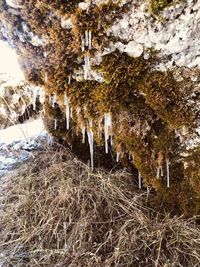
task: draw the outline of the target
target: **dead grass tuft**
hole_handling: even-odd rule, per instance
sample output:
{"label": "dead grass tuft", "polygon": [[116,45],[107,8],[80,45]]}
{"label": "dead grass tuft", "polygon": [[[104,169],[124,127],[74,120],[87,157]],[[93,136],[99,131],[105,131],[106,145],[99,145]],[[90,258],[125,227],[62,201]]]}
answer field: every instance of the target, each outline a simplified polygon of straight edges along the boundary
{"label": "dead grass tuft", "polygon": [[98,171],[91,173],[88,167],[73,157],[70,152],[66,151],[52,151],[42,152],[36,160],[19,171],[12,184],[8,185],[8,191],[4,199],[1,217],[0,238],[1,242],[0,249],[4,251],[4,266],[24,266],[29,267],[43,266],[47,267],[62,266],[74,267],[83,266],[99,267],[124,266],[171,266],[199,266],[200,258],[200,231],[195,222],[197,218],[186,220],[182,218],[172,218],[168,215],[159,214],[147,207],[145,194],[140,194],[135,190],[132,177],[125,172],[109,173]]}

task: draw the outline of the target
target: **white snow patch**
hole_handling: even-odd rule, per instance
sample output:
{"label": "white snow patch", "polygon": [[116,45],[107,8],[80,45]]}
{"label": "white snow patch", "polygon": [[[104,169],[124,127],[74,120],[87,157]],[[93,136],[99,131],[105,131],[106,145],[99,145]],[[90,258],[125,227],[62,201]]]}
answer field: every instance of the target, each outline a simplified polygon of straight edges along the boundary
{"label": "white snow patch", "polygon": [[29,121],[23,124],[21,124],[15,125],[3,130],[0,130],[0,143],[2,143],[9,144],[13,142],[18,141],[26,140],[35,136],[46,133],[46,132],[44,129],[44,127],[43,122],[41,118],[38,119],[33,121]]}

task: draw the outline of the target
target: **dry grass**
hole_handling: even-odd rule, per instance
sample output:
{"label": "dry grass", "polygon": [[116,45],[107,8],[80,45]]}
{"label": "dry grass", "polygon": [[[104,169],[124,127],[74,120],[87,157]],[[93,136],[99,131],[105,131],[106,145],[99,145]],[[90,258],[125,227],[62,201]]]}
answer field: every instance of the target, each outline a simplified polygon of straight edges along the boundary
{"label": "dry grass", "polygon": [[99,170],[92,174],[87,166],[76,160],[70,152],[66,151],[51,151],[43,152],[35,161],[22,168],[14,178],[13,182],[9,185],[3,205],[3,210],[1,217],[0,238],[1,242],[0,249],[4,255],[4,266],[18,266],[35,267],[39,266],[58,267],[65,266],[70,267],[81,266],[86,267],[145,266],[163,266],[167,267],[182,266],[200,266],[200,230],[195,222],[197,218],[186,220],[182,218],[171,218],[167,215],[160,214],[148,208],[146,204],[146,195],[136,192],[132,178],[129,174],[121,172],[109,174]]}

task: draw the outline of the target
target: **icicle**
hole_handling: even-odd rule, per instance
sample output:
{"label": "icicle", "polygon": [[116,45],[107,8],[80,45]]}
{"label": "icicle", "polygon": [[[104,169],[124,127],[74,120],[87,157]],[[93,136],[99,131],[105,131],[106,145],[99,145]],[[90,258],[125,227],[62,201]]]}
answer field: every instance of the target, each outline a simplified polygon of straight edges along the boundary
{"label": "icicle", "polygon": [[89,51],[92,47],[92,33],[90,29],[88,39],[88,45]]}
{"label": "icicle", "polygon": [[140,190],[142,187],[142,180],[140,172],[138,170],[138,186]]}
{"label": "icicle", "polygon": [[71,75],[69,75],[68,78],[68,85],[72,84],[71,83]]}
{"label": "icicle", "polygon": [[64,104],[66,107],[66,129],[69,130],[70,126],[69,127],[70,116],[70,112],[69,99],[66,94],[65,92],[64,94]]}
{"label": "icicle", "polygon": [[167,180],[167,187],[169,188],[170,187],[170,183],[169,170],[169,163],[170,165],[169,159],[166,159],[166,166]]}
{"label": "icicle", "polygon": [[88,127],[89,129],[87,131],[88,139],[90,150],[91,166],[92,171],[94,168],[94,163],[93,154],[94,144],[93,137],[92,124],[92,120],[90,120],[89,123],[89,127]]}
{"label": "icicle", "polygon": [[41,104],[44,104],[45,100],[45,94],[43,90],[41,88],[39,98]]}
{"label": "icicle", "polygon": [[66,110],[66,127],[68,131],[70,127],[69,125],[70,115],[70,110],[69,103],[67,103]]}
{"label": "icicle", "polygon": [[82,128],[82,142],[84,145],[85,141],[86,127],[84,125]]}
{"label": "icicle", "polygon": [[56,131],[57,127],[57,119],[55,119],[54,122],[54,128]]}
{"label": "icicle", "polygon": [[149,186],[147,186],[147,194],[148,196],[151,190],[151,187]]}
{"label": "icicle", "polygon": [[105,153],[108,154],[108,142],[110,134],[109,132],[111,129],[112,125],[112,121],[111,114],[109,113],[105,113],[104,116],[104,129],[105,145]]}
{"label": "icicle", "polygon": [[117,164],[119,162],[120,152],[117,152],[116,159]]}
{"label": "icicle", "polygon": [[157,171],[156,178],[159,179],[160,177],[160,167],[157,167]]}
{"label": "icicle", "polygon": [[163,171],[163,167],[161,165],[160,168],[160,173],[162,178],[164,175]]}
{"label": "icicle", "polygon": [[54,108],[55,106],[55,105],[57,98],[57,94],[54,94],[52,100],[52,104]]}
{"label": "icicle", "polygon": [[83,37],[81,37],[82,48],[82,52],[86,51],[85,50],[85,41]]}
{"label": "icicle", "polygon": [[164,175],[163,171],[163,167],[162,166],[158,166],[157,169],[157,176],[156,174],[157,179],[159,179],[161,175],[162,178]]}
{"label": "icicle", "polygon": [[36,103],[37,93],[37,89],[34,89],[33,92],[33,100],[32,98],[33,109],[35,112],[36,108]]}
{"label": "icicle", "polygon": [[49,135],[47,137],[47,141],[49,146],[53,146],[53,136]]}
{"label": "icicle", "polygon": [[110,140],[111,148],[113,145],[113,138],[114,137],[110,136]]}
{"label": "icicle", "polygon": [[85,56],[84,59],[84,67],[83,65],[84,73],[84,79],[86,80],[88,76],[90,69],[90,57],[89,56]]}
{"label": "icicle", "polygon": [[86,29],[85,34],[85,46],[88,47],[89,43],[89,39],[88,32]]}

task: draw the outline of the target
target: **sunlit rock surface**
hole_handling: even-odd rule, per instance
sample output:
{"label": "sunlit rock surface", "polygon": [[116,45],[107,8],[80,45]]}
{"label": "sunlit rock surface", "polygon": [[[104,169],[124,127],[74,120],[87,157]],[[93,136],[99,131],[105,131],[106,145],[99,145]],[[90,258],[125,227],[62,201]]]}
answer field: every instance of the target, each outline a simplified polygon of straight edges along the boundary
{"label": "sunlit rock surface", "polygon": [[199,107],[200,103],[199,84],[200,51],[199,34],[200,16],[199,1],[159,1],[155,0],[145,1],[72,1],[25,1],[18,3],[2,0],[1,5],[1,38],[14,47],[20,57],[20,62],[27,80],[36,86],[44,89],[44,119],[45,125],[50,134],[73,149],[79,155],[90,155],[92,169],[98,166],[99,158],[104,159],[104,163],[110,160],[107,156],[113,157],[127,167],[132,166],[139,187],[151,188],[157,192],[159,197],[165,199],[166,207],[190,214],[198,213],[200,209],[199,199],[200,195],[200,173],[199,169],[200,133]]}

